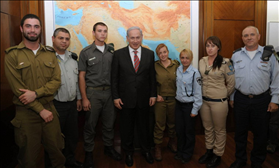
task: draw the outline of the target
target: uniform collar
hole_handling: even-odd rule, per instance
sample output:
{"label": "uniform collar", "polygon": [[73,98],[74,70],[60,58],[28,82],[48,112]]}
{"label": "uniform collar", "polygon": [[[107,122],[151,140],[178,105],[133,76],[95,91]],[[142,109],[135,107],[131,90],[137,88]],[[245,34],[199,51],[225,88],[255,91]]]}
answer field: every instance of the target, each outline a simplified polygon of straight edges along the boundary
{"label": "uniform collar", "polygon": [[[191,63],[190,65],[184,73],[189,72],[193,70],[193,67]],[[180,65],[178,68],[181,73],[183,73],[183,65]]]}
{"label": "uniform collar", "polygon": [[[96,41],[94,41],[91,46],[93,51],[95,51],[97,48],[95,42]],[[104,52],[107,50],[107,46],[105,42],[104,45],[105,45]]]}
{"label": "uniform collar", "polygon": [[[16,47],[19,49],[27,48],[23,41]],[[39,50],[44,49],[42,50],[46,51],[46,49],[44,45],[40,44],[38,45],[40,46]],[[29,49],[29,48],[28,47],[28,49]]]}
{"label": "uniform collar", "polygon": [[[262,55],[264,47],[260,46],[259,44],[257,50],[256,48],[256,53],[260,52]],[[241,51],[246,53],[247,55],[248,50],[247,52],[246,47],[242,47],[244,48],[241,48]]]}
{"label": "uniform collar", "polygon": [[[175,61],[170,58],[167,59],[171,61],[171,64],[167,67],[171,67],[177,64]],[[157,60],[155,63],[164,67],[160,60]]]}

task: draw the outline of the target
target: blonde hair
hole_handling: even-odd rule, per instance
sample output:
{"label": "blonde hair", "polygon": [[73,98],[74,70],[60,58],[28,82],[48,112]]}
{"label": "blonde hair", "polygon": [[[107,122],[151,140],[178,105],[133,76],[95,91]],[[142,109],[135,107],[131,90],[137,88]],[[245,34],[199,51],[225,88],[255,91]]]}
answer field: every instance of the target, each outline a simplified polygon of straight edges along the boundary
{"label": "blonde hair", "polygon": [[191,50],[189,49],[183,49],[180,53],[179,57],[181,57],[182,54],[187,54],[191,60],[192,62],[193,58],[193,54]]}

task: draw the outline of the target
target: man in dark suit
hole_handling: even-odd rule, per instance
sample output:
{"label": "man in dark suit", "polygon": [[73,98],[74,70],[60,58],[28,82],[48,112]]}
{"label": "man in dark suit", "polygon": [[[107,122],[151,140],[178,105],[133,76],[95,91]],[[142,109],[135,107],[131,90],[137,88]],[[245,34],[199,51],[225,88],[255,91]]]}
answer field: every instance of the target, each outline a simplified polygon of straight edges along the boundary
{"label": "man in dark suit", "polygon": [[114,104],[120,111],[121,123],[120,125],[121,145],[126,154],[125,161],[128,167],[133,165],[133,156],[134,148],[133,144],[134,140],[134,129],[136,123],[137,125],[137,132],[142,153],[148,163],[153,164],[153,158],[150,152],[151,146],[150,147],[149,122],[149,108],[155,104],[156,98],[156,81],[154,65],[154,52],[141,46],[143,36],[142,31],[139,27],[132,27],[127,30],[127,40],[130,44],[128,46],[114,52],[112,64],[112,95],[114,100]]}

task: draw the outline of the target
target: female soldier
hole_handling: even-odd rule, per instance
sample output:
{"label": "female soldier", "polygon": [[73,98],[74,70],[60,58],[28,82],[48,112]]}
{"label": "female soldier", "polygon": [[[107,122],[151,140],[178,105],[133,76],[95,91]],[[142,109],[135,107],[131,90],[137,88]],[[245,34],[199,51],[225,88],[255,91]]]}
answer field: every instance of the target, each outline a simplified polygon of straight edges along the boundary
{"label": "female soldier", "polygon": [[176,87],[177,85],[176,97],[175,120],[177,136],[178,140],[177,141],[178,151],[176,155],[175,154],[175,159],[180,160],[184,163],[189,162],[194,152],[195,140],[195,124],[196,116],[202,104],[201,85],[201,77],[199,71],[191,65],[192,59],[193,61],[193,56],[192,51],[188,49],[185,49],[180,52],[180,60],[182,65],[179,66],[177,70]]}
{"label": "female soldier", "polygon": [[175,107],[175,99],[176,87],[175,83],[176,77],[176,70],[180,63],[176,60],[171,60],[168,56],[169,52],[167,46],[164,44],[159,44],[156,49],[156,52],[159,58],[159,60],[155,62],[156,77],[157,83],[157,101],[155,105],[155,124],[154,133],[155,153],[155,160],[160,161],[162,160],[161,149],[161,144],[163,141],[163,137],[166,123],[168,127],[168,136],[170,137],[169,141],[168,146],[173,153],[177,151],[176,143],[175,124],[175,117],[174,113]]}
{"label": "female soldier", "polygon": [[235,78],[234,77],[234,70],[228,58],[224,58],[218,53],[221,49],[221,42],[219,38],[215,36],[211,36],[206,40],[205,45],[208,56],[203,57],[199,62],[199,69],[202,76],[203,84],[202,90],[203,92],[203,104],[201,108],[200,113],[202,121],[205,131],[205,142],[207,151],[204,155],[199,158],[199,163],[204,164],[208,167],[215,167],[219,165],[221,161],[221,157],[224,152],[226,140],[226,120],[228,112],[228,103],[227,99],[230,94],[234,91]]}

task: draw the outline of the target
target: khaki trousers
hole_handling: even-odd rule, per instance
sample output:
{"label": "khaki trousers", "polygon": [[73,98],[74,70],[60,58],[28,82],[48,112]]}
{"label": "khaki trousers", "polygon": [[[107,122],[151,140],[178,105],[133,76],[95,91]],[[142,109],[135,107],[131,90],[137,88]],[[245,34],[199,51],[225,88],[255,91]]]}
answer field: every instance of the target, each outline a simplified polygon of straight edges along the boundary
{"label": "khaki trousers", "polygon": [[175,99],[171,100],[166,100],[162,102],[156,102],[155,105],[155,113],[155,118],[154,137],[154,143],[157,144],[161,144],[163,141],[164,131],[167,124],[168,130],[168,135],[170,138],[174,138],[176,136],[175,129],[175,103],[176,105]]}
{"label": "khaki trousers", "polygon": [[227,100],[222,102],[216,102],[202,100],[204,101],[200,110],[200,114],[205,131],[205,144],[207,149],[213,149],[213,153],[214,153],[218,156],[222,156],[224,152],[225,148],[226,140],[226,120],[228,113],[228,104]]}
{"label": "khaki trousers", "polygon": [[15,141],[19,148],[18,159],[19,163],[19,167],[30,168],[37,168],[38,166],[36,162],[38,156],[41,149],[41,143],[49,155],[51,162],[52,166],[56,168],[64,168],[65,158],[62,152],[63,147],[64,149],[64,140],[61,133],[59,120],[57,111],[55,109],[52,103],[48,107],[44,107],[49,111],[53,112],[53,121],[46,123],[39,115],[39,114],[31,110],[25,109],[27,108],[17,106],[16,111],[16,117],[10,122],[13,124],[15,133]]}

